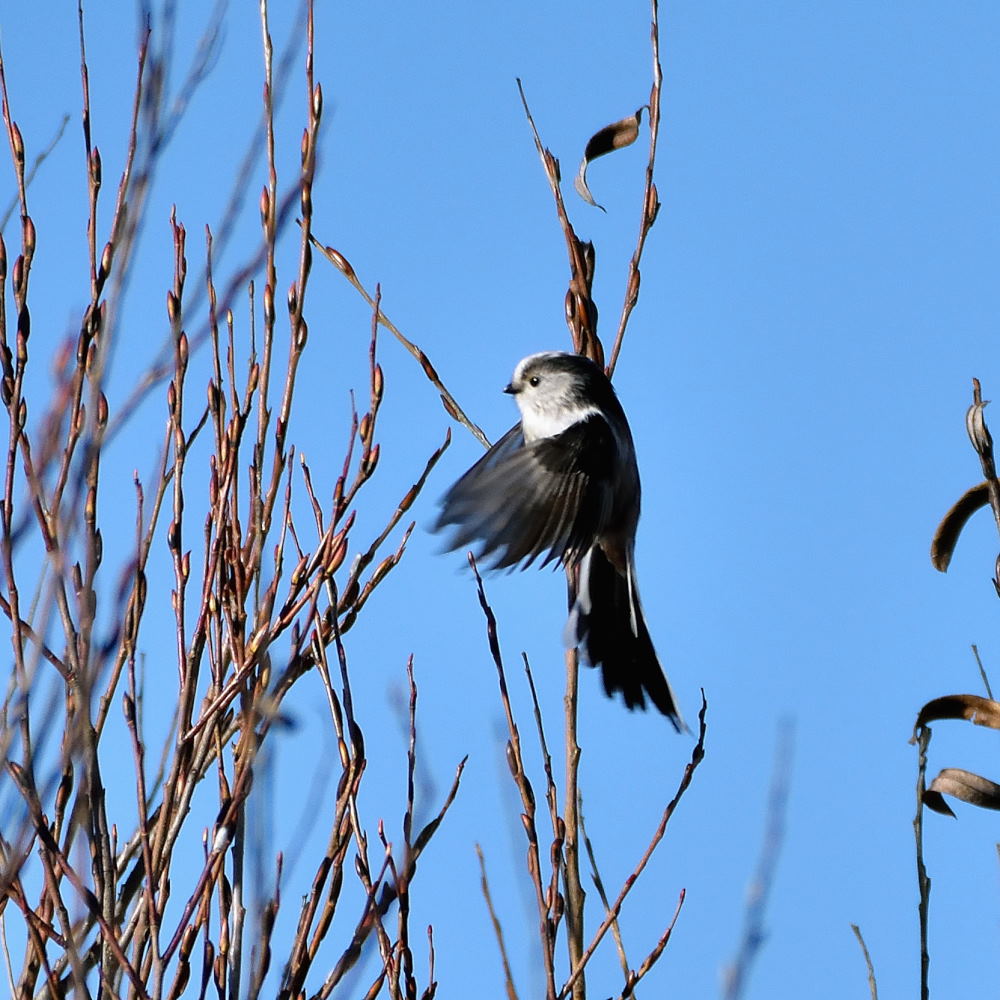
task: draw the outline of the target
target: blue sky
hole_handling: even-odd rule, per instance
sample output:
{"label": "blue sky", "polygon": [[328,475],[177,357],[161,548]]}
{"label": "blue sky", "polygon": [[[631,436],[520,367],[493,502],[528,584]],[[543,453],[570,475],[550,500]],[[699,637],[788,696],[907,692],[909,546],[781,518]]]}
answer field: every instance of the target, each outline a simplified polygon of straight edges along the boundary
{"label": "blue sky", "polygon": [[[766,920],[767,936],[746,995],[864,996],[866,972],[849,924],[862,926],[884,996],[912,993],[918,974],[913,838],[915,751],[906,743],[919,705],[942,693],[980,690],[971,642],[997,680],[996,536],[988,514],[971,524],[946,577],[933,571],[926,553],[937,519],[980,471],[963,429],[974,375],[990,399],[1000,384],[1000,182],[997,175],[1000,11],[994,4],[674,4],[661,11],[664,86],[657,182],[663,207],[644,256],[642,290],[615,379],[636,439],[645,495],[637,560],[649,626],[689,720],[704,687],[710,704],[706,760],[623,919],[634,962],[657,939],[683,886],[688,893],[676,932],[644,992],[692,998],[713,995],[736,947],[761,838],[779,720],[793,722],[795,742],[786,836]],[[346,255],[368,286],[381,283],[384,311],[430,355],[449,388],[493,439],[515,420],[502,387],[524,354],[569,346],[562,312],[567,270],[561,235],[514,84],[521,77],[541,135],[571,177],[588,135],[648,100],[648,11],[645,5],[509,3],[498,5],[321,5],[315,69],[327,99],[314,232]],[[407,655],[414,654],[430,815],[461,757],[471,757],[458,802],[419,866],[414,926],[435,925],[441,998],[501,994],[500,969],[479,888],[474,843],[482,843],[523,996],[534,993],[533,913],[522,875],[523,845],[503,756],[502,720],[475,591],[462,560],[427,533],[439,495],[481,452],[470,435],[454,427],[454,441],[413,512],[419,523],[406,556],[349,639],[348,650],[367,724],[382,737],[369,767],[368,812],[398,831],[405,745],[396,717]],[[260,108],[259,28],[252,5],[231,6],[217,61],[179,128],[154,187],[109,393],[113,412],[167,334],[162,302],[170,280],[169,206],[188,227],[191,262],[201,262],[203,225],[216,225]],[[29,194],[38,233],[33,350],[55,349],[87,300],[76,10],[8,5],[0,24],[11,102],[31,156],[49,142],[64,113],[74,117]],[[585,811],[606,882],[616,887],[641,853],[692,749],[660,718],[626,713],[586,672],[580,681]],[[1000,897],[993,817],[959,806],[959,822],[928,816],[926,861],[934,883],[931,912],[932,990],[972,996],[995,963]],[[310,291],[310,347],[293,434],[327,496],[339,469],[352,387],[364,390],[369,311],[341,276],[317,259]],[[558,574],[532,572],[487,579],[525,732],[531,723],[517,661],[529,653],[553,740],[561,708],[563,584]],[[386,332],[379,349],[387,380],[381,473],[364,518],[377,527],[442,439],[449,422],[417,365]],[[588,179],[605,215],[566,193],[578,233],[597,245],[596,299],[609,337],[618,313],[640,208],[645,132],[637,146],[594,164]],[[109,189],[122,163],[134,66],[134,19],[96,6],[87,19],[95,136]],[[272,854],[298,831],[303,760],[320,773],[332,747],[317,688],[305,687],[290,707],[300,726],[279,740],[255,806],[271,825]],[[104,516],[132,519],[132,468],[144,469],[162,432],[163,402],[156,398],[116,444],[105,470]],[[955,724],[936,726],[930,767],[965,766],[996,777],[994,736]],[[303,118],[299,58],[279,116],[285,183],[292,179]],[[266,173],[254,164],[236,243],[216,265],[234,270],[256,238],[256,199]],[[177,35],[189,54],[207,15],[183,4]],[[594,997],[620,989],[611,949],[591,982]],[[273,12],[276,44],[288,37],[289,12]],[[0,202],[13,194],[9,167],[0,173]]]}

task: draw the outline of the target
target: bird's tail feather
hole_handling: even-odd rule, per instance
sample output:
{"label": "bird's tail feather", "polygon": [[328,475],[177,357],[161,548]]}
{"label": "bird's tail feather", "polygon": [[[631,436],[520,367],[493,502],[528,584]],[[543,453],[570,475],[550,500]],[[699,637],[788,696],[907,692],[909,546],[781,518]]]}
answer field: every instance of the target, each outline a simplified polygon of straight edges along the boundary
{"label": "bird's tail feather", "polygon": [[631,566],[628,578],[619,573],[599,547],[594,545],[580,561],[579,590],[566,627],[566,645],[578,645],[589,666],[600,666],[605,690],[609,697],[620,692],[628,709],[645,708],[647,698],[680,731],[686,728],[677,707],[677,700],[659,661],[645,622]]}

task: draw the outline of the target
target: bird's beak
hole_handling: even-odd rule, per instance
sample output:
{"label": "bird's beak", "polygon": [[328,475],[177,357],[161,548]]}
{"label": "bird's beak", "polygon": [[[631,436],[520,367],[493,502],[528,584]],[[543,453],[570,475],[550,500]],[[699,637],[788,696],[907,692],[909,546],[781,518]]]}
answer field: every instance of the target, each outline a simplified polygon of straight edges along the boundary
{"label": "bird's beak", "polygon": [[509,383],[504,387],[503,392],[509,394],[516,394],[517,390],[512,383]]}

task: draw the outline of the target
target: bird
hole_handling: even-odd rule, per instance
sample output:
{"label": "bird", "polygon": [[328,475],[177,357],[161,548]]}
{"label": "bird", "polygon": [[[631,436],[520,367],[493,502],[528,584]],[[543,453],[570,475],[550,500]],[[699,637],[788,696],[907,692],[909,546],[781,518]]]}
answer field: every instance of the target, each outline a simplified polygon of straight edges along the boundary
{"label": "bird", "polygon": [[645,709],[649,700],[680,732],[686,729],[673,691],[654,648],[643,613],[636,582],[634,551],[641,493],[634,443],[626,416],[606,372],[586,356],[549,350],[521,359],[504,391],[514,397],[521,417],[444,495],[434,531],[454,528],[448,549],[479,545],[477,556],[495,570],[554,564],[578,571],[576,590],[564,632],[565,645],[578,647],[589,667],[599,667],[607,696],[620,695],[629,709]]}

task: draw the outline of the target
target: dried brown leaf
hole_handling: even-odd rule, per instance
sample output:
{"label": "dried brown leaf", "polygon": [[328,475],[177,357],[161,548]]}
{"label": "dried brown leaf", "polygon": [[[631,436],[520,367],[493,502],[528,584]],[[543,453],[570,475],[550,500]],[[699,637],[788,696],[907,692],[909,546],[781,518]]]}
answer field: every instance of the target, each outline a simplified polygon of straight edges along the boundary
{"label": "dried brown leaf", "polygon": [[977,395],[976,402],[967,410],[966,421],[967,432],[974,448],[981,457],[992,459],[993,451],[993,439],[985,422],[984,411],[989,402],[980,400]]}
{"label": "dried brown leaf", "polygon": [[1000,810],[1000,785],[986,778],[963,769],[947,768],[941,771],[928,787],[925,797],[925,805],[929,794],[948,795],[970,804],[989,809]]}
{"label": "dried brown leaf", "polygon": [[947,803],[943,796],[936,790],[926,789],[923,794],[923,805],[929,809],[939,814],[957,818],[954,812]]}
{"label": "dried brown leaf", "polygon": [[1000,730],[1000,702],[972,694],[959,694],[941,697],[928,702],[921,708],[915,726],[915,730],[934,721],[946,719],[964,719],[978,725]]}
{"label": "dried brown leaf", "polygon": [[634,143],[638,136],[642,113],[646,106],[642,106],[632,115],[602,128],[589,139],[574,184],[577,193],[589,204],[604,210],[593,198],[586,181],[586,172],[592,160],[618,149],[626,147]]}
{"label": "dried brown leaf", "polygon": [[974,513],[989,503],[988,483],[984,481],[966,491],[945,515],[938,527],[933,538],[930,551],[932,563],[939,571],[946,572],[953,554],[959,536],[966,523]]}

